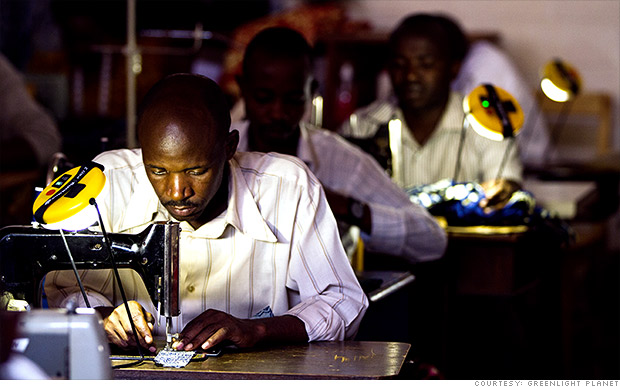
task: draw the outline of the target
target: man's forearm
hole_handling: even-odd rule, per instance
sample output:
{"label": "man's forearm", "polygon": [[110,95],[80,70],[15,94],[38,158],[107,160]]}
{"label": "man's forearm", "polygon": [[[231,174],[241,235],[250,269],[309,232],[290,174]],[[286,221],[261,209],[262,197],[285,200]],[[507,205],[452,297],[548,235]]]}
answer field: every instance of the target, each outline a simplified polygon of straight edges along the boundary
{"label": "man's forearm", "polygon": [[262,343],[283,342],[308,342],[308,337],[304,322],[297,317],[290,315],[286,315],[282,316],[279,316],[261,319],[252,320],[257,323],[257,328],[261,339],[258,341]]}

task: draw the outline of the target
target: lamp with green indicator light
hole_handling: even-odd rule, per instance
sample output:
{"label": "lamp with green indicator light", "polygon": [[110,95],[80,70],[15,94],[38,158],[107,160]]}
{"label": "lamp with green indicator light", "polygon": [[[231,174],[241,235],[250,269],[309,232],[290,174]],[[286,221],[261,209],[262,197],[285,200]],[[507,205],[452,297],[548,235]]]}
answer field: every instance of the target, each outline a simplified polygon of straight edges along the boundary
{"label": "lamp with green indicator light", "polygon": [[500,165],[496,179],[500,179],[509,154],[514,143],[514,138],[518,133],[523,125],[524,115],[519,103],[505,90],[490,84],[482,84],[472,90],[463,100],[463,110],[465,114],[457,158],[457,164],[453,181],[457,179],[460,167],[460,161],[466,128],[468,123],[476,133],[486,138],[496,141],[509,140],[503,159]]}

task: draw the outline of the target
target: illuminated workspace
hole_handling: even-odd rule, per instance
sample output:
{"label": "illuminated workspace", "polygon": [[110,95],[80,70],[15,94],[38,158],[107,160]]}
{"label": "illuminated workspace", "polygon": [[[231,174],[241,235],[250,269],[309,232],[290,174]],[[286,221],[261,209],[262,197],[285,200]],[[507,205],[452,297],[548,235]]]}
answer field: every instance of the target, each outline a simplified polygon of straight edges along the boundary
{"label": "illuminated workspace", "polygon": [[[20,109],[24,95],[37,101],[33,111],[12,121],[3,119],[0,173],[0,315],[2,319],[0,378],[116,379],[620,379],[620,103],[620,3],[613,1],[405,1],[401,0],[319,1],[227,1],[223,0],[149,1],[0,0],[2,67],[20,76],[4,82],[10,102],[0,102],[5,111]],[[304,117],[310,124],[339,134],[371,155],[416,206],[424,207],[444,230],[448,241],[442,258],[414,263],[400,256],[377,252],[357,227],[349,229],[353,244],[342,234],[345,253],[368,303],[355,336],[350,339],[270,344],[253,348],[219,347],[214,350],[172,350],[182,328],[177,326],[183,296],[194,291],[179,265],[180,223],[155,219],[136,233],[102,229],[97,206],[108,186],[107,168],[92,160],[104,151],[139,148],[137,128],[138,106],[152,86],[170,73],[197,73],[216,81],[228,100],[232,123],[246,118],[238,78],[246,45],[261,30],[275,25],[298,30],[313,48],[315,86]],[[400,115],[387,116],[382,136],[370,142],[350,137],[340,130],[346,123],[357,124],[357,111],[393,93],[387,62],[390,33],[406,15],[425,12],[447,14],[460,24],[469,44],[470,61],[451,86],[463,95],[458,104],[464,118],[456,129],[462,139],[448,160],[451,178],[413,186],[404,183],[408,167],[400,149],[406,124]],[[143,282],[148,301],[154,305],[161,327],[155,341],[157,354],[144,349],[128,351],[109,344],[98,313],[91,308],[50,308],[44,289],[54,271],[134,270]],[[465,131],[470,138],[491,138],[502,151],[495,179],[512,174],[509,158],[518,156],[523,166],[521,185],[509,205],[490,214],[477,206],[485,193],[481,185],[467,179],[467,155],[461,155]],[[494,64],[470,53],[492,46],[505,57]],[[501,83],[499,74],[509,71],[519,75],[519,86]],[[67,225],[85,213],[90,213],[81,225]],[[37,129],[30,134],[24,123],[31,119]],[[87,299],[83,286],[76,280],[77,293]]]}

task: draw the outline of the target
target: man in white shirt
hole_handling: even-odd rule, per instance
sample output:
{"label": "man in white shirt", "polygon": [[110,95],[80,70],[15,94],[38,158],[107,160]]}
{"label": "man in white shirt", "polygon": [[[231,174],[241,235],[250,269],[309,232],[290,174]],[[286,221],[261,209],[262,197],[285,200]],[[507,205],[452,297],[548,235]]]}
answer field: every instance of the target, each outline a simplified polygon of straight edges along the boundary
{"label": "man in white shirt", "polygon": [[296,31],[283,27],[267,28],[257,34],[248,45],[243,62],[243,74],[237,78],[245,105],[247,121],[232,124],[232,128],[240,132],[239,150],[246,151],[276,152],[295,156],[303,160],[323,184],[331,208],[337,219],[360,228],[366,249],[370,251],[404,258],[413,263],[438,259],[443,255],[447,241],[445,232],[429,213],[421,206],[411,203],[405,193],[394,184],[374,159],[360,149],[350,144],[336,134],[303,122],[303,118],[311,93],[312,76],[311,49],[302,35]]}
{"label": "man in white shirt", "polygon": [[[398,157],[399,176],[392,176],[402,188],[407,189],[420,185],[429,184],[445,179],[452,179],[457,182],[474,181],[482,184],[485,189],[486,197],[479,204],[490,209],[503,205],[519,187],[522,179],[522,167],[517,152],[510,152],[501,176],[497,178],[507,146],[507,142],[496,142],[478,135],[472,130],[465,131],[465,137],[461,140],[464,115],[462,104],[463,96],[451,90],[451,83],[456,76],[467,47],[465,38],[459,27],[452,20],[438,15],[418,14],[407,17],[390,36],[388,70],[395,95],[384,101],[377,101],[366,107],[358,110],[339,131],[345,137],[360,139],[375,139],[385,131],[390,120],[397,119],[401,125]],[[463,150],[459,160],[458,147],[463,140]],[[460,162],[460,168],[455,167]]]}
{"label": "man in white shirt", "polygon": [[[110,189],[100,206],[106,227],[113,232],[138,232],[155,220],[180,221],[180,315],[174,320],[174,327],[181,332],[174,348],[190,350],[200,347],[206,349],[225,341],[241,347],[249,347],[260,343],[351,339],[355,334],[369,303],[351,268],[339,239],[335,221],[318,180],[296,159],[283,155],[236,152],[238,132],[229,130],[230,116],[224,95],[214,81],[198,75],[178,74],[166,78],[153,87],[142,103],[138,121],[138,134],[142,148],[117,150],[103,153],[94,160],[104,166]],[[91,304],[102,313],[109,340],[122,347],[136,345],[127,315],[118,298],[113,274],[108,270],[92,270],[81,275]],[[153,335],[161,332],[156,311],[138,276],[133,272],[122,272],[122,280],[137,328],[139,344],[154,352]],[[71,300],[81,303],[75,281],[57,272],[47,276],[46,289],[50,306],[62,306]],[[267,314],[275,317],[253,318]]]}

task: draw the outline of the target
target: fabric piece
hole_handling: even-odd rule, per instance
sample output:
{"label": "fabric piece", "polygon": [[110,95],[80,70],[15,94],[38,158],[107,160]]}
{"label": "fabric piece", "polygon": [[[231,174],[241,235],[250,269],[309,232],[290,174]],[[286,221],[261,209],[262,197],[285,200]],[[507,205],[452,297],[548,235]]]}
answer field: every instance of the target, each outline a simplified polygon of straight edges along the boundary
{"label": "fabric piece", "polygon": [[191,360],[195,353],[195,351],[179,351],[167,349],[163,349],[158,353],[154,359],[155,364],[159,366],[165,367],[180,368],[187,366]]}

